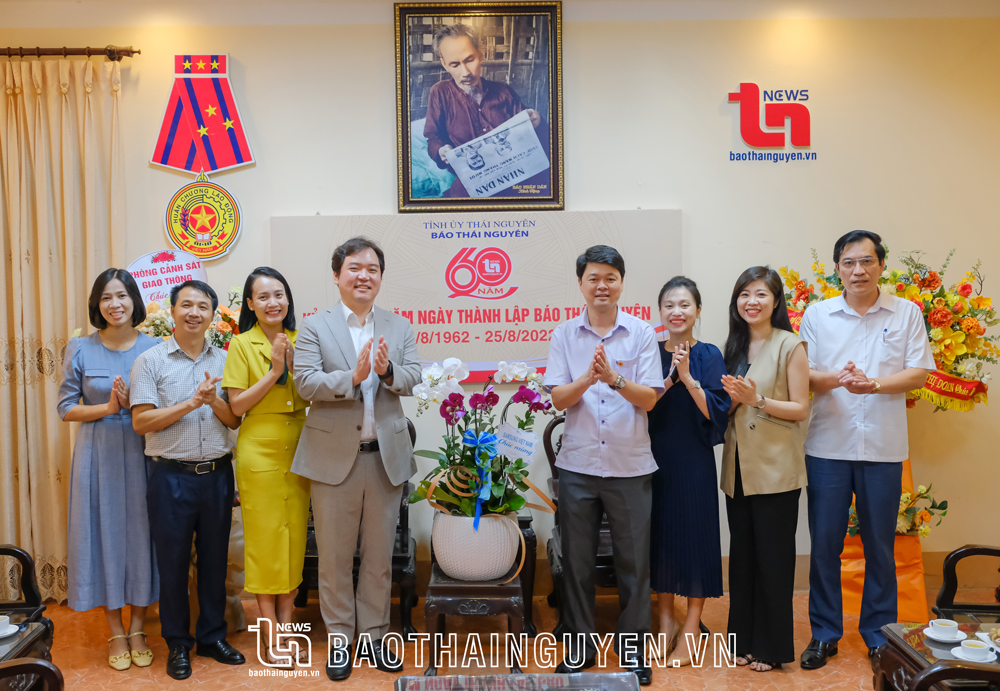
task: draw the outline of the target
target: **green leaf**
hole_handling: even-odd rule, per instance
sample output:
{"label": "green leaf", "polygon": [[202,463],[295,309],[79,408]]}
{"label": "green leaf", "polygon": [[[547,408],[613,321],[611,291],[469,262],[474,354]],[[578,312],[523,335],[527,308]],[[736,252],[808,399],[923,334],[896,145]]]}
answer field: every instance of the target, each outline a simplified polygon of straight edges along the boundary
{"label": "green leaf", "polygon": [[416,450],[413,455],[424,457],[431,458],[440,462],[447,463],[448,459],[444,454],[439,452],[427,450]]}
{"label": "green leaf", "polygon": [[491,493],[494,498],[500,498],[503,496],[505,489],[504,485],[497,483],[493,484]]}
{"label": "green leaf", "polygon": [[457,505],[460,505],[459,499],[455,497],[447,492],[439,486],[435,488],[433,496],[437,500]]}
{"label": "green leaf", "polygon": [[947,500],[938,504],[938,508],[942,510],[947,510],[948,506],[948,504]]}
{"label": "green leaf", "polygon": [[417,491],[415,491],[410,494],[409,499],[409,504],[414,504],[419,502],[425,499],[424,495],[421,494]]}
{"label": "green leaf", "polygon": [[460,506],[463,512],[466,516],[471,517],[475,515],[475,502],[471,498],[465,497],[460,498]]}
{"label": "green leaf", "polygon": [[518,495],[516,495],[510,499],[508,503],[511,510],[516,511],[520,510],[526,503],[525,497]]}

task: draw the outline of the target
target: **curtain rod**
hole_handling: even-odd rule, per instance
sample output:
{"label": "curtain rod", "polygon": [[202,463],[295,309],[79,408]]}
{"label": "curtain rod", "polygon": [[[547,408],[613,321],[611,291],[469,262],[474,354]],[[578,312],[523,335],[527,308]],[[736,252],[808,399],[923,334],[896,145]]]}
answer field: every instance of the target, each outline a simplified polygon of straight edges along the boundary
{"label": "curtain rod", "polygon": [[57,48],[42,48],[8,47],[0,50],[0,54],[8,57],[28,57],[59,56],[66,57],[72,55],[84,55],[88,57],[102,55],[113,61],[120,61],[124,57],[131,57],[137,54],[141,54],[141,50],[130,47],[124,47],[109,45],[103,48],[69,48],[65,47]]}

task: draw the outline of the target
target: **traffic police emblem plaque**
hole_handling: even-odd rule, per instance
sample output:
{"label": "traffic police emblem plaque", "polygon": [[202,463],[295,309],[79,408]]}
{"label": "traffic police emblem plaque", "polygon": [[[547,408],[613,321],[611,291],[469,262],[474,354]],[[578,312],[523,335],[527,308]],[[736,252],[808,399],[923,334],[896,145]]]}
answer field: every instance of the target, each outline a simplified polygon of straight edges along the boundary
{"label": "traffic police emblem plaque", "polygon": [[229,56],[225,54],[174,55],[174,80],[150,163],[184,173],[199,173],[195,181],[182,186],[170,199],[165,212],[165,229],[172,243],[179,249],[190,253],[202,260],[216,259],[226,254],[234,243],[241,227],[242,213],[236,198],[219,184],[209,180],[206,174],[251,165],[255,162],[228,76]]}
{"label": "traffic police emblem plaque", "polygon": [[176,247],[203,260],[215,259],[227,253],[233,244],[241,227],[242,213],[239,203],[233,195],[219,184],[211,181],[205,173],[200,173],[195,181],[181,186],[168,202],[165,214],[165,227],[169,238]]}

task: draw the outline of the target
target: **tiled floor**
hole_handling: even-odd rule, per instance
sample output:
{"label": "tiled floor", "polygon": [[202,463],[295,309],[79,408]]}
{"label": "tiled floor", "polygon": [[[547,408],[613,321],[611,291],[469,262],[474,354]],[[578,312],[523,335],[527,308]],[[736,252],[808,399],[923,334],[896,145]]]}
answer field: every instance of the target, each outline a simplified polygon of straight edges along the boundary
{"label": "tiled floor", "polygon": [[[296,611],[296,621],[311,623],[314,657],[312,670],[319,672],[319,677],[279,678],[250,676],[265,669],[254,656],[255,633],[245,632],[230,636],[229,640],[247,656],[248,664],[236,667],[225,666],[207,658],[192,657],[193,677],[178,683],[165,675],[166,644],[159,636],[159,624],[155,610],[146,628],[156,657],[152,666],[116,672],[107,665],[106,623],[100,609],[78,614],[63,606],[49,606],[48,614],[56,626],[52,661],[62,670],[69,689],[125,689],[143,691],[150,689],[185,688],[212,691],[219,689],[282,689],[299,686],[336,688],[340,691],[390,691],[396,676],[365,667],[355,670],[350,679],[335,686],[324,674],[326,639],[317,601],[311,600],[307,607]],[[715,668],[710,653],[702,668],[654,669],[653,686],[657,691],[721,690],[796,689],[815,691],[872,688],[872,675],[864,644],[856,631],[858,617],[846,615],[844,636],[839,653],[824,669],[810,672],[800,669],[797,662],[768,673],[756,673],[745,668]],[[504,633],[507,625],[499,618],[448,618],[449,631],[459,632],[459,654],[464,646],[463,632],[478,632],[486,642],[491,632]],[[809,641],[807,593],[795,593],[796,652],[801,652]],[[702,621],[714,632],[725,631],[729,597],[708,601]],[[606,631],[613,630],[618,609],[615,595],[600,595],[598,603],[598,627]],[[556,621],[555,612],[546,606],[544,597],[535,598],[535,621],[540,631],[551,631]],[[404,674],[421,675],[423,670],[415,665],[414,647],[407,645]],[[961,600],[991,601],[991,592],[986,589],[961,593]],[[422,602],[413,610],[415,627],[424,632]],[[248,622],[258,614],[254,600],[244,601]],[[398,608],[393,604],[392,629],[398,631]],[[525,672],[551,671],[530,663]],[[470,669],[469,673],[486,673],[492,670]],[[654,602],[654,621],[657,616]]]}

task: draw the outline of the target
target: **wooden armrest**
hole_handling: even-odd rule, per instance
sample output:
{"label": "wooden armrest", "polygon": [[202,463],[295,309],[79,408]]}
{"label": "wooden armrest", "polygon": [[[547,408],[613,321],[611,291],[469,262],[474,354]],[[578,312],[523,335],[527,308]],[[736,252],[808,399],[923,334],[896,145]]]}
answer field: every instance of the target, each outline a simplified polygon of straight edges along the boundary
{"label": "wooden armrest", "polygon": [[0,678],[11,678],[20,675],[34,674],[40,677],[45,683],[45,691],[61,691],[64,687],[64,680],[60,670],[50,662],[36,658],[19,658],[5,662],[0,662]]}
{"label": "wooden armrest", "polygon": [[948,660],[939,662],[923,670],[912,679],[908,691],[929,691],[934,685],[950,679],[957,679],[983,681],[1000,681],[1000,669],[995,665],[990,664]]}
{"label": "wooden armrest", "polygon": [[13,545],[0,545],[0,556],[10,556],[17,560],[21,567],[20,589],[26,605],[36,607],[41,606],[41,595],[37,585],[34,563],[30,555],[25,551]]}
{"label": "wooden armrest", "polygon": [[983,545],[966,545],[955,550],[946,556],[943,563],[942,585],[936,599],[936,607],[947,609],[953,608],[955,596],[957,592],[958,584],[956,569],[959,561],[972,556],[987,556],[1000,557],[1000,548]]}

